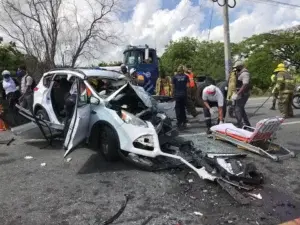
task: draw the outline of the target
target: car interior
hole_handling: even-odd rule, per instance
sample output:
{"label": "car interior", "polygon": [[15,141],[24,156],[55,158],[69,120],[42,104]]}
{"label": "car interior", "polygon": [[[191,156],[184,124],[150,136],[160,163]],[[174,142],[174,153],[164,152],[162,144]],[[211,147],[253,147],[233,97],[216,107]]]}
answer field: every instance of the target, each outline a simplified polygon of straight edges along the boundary
{"label": "car interior", "polygon": [[89,84],[94,88],[96,92],[100,94],[101,92],[105,91],[105,94],[101,95],[101,97],[106,97],[108,96],[117,90],[125,84],[128,82],[124,79],[125,80],[115,80],[102,78],[96,77],[89,77],[88,80]]}
{"label": "car interior", "polygon": [[[50,95],[51,97],[52,102],[52,106],[58,120],[62,122],[65,117],[65,110],[64,110],[66,98],[68,97],[71,88],[74,81],[74,77],[72,77],[68,82],[66,74],[56,74],[53,81],[54,83],[52,87]],[[87,79],[89,83],[96,91],[98,93],[105,91],[105,97],[108,96],[117,90],[127,82],[126,80],[120,80],[102,79],[98,77],[91,77]],[[47,83],[50,79],[47,79]]]}
{"label": "car interior", "polygon": [[111,108],[118,111],[119,110],[120,110],[122,106],[126,106],[126,111],[127,111],[133,114],[137,114],[146,109],[148,109],[147,108],[140,98],[133,89],[129,86],[128,86],[120,92],[113,100],[111,100],[109,108]]}
{"label": "car interior", "polygon": [[65,100],[68,95],[72,85],[72,81],[68,81],[67,79],[67,75],[56,75],[54,79],[54,83],[52,88],[51,90],[51,94],[52,106],[55,113],[59,121],[60,120],[61,121],[65,116],[64,110]]}

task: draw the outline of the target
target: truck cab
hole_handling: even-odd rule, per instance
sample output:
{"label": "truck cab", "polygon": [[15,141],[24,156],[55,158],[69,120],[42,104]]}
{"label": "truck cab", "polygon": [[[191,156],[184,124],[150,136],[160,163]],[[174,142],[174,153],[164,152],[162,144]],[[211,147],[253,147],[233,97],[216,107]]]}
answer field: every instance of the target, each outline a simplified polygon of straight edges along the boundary
{"label": "truck cab", "polygon": [[138,73],[143,74],[148,74],[149,82],[151,82],[151,87],[149,92],[150,94],[154,94],[155,84],[156,86],[156,81],[158,77],[158,72],[159,74],[158,68],[159,58],[158,60],[156,49],[151,48],[150,49],[148,45],[142,46],[133,46],[129,45],[123,53],[124,57],[123,62],[128,68],[128,72],[132,67],[136,69]]}

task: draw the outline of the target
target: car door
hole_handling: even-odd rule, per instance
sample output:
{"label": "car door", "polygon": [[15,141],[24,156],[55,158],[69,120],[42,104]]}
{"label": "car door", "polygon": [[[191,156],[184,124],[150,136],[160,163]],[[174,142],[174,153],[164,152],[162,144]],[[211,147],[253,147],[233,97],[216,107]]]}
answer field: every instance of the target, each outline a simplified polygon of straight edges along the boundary
{"label": "car door", "polygon": [[75,83],[76,83],[77,95],[76,102],[74,110],[69,127],[67,129],[67,134],[64,143],[64,147],[66,151],[64,156],[66,156],[79,144],[86,139],[88,133],[90,116],[91,112],[91,108],[89,103],[86,88],[87,88],[82,80],[78,78],[76,78]]}
{"label": "car door", "polygon": [[[34,102],[39,102],[45,109],[49,116],[50,121],[56,124],[60,124],[56,117],[55,113],[53,109],[51,97],[51,93],[54,85],[54,83],[53,79],[55,78],[56,74],[50,74],[46,76],[45,77],[43,81],[43,85],[48,88],[41,88],[42,94],[42,98],[41,100],[37,99],[38,100]],[[36,94],[35,97],[36,99]]]}

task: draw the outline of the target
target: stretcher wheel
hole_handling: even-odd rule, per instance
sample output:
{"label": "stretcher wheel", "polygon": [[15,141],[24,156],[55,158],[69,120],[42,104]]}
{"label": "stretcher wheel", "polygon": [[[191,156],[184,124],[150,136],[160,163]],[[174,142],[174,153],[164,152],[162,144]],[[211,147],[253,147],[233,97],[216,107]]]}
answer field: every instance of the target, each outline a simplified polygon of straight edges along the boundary
{"label": "stretcher wheel", "polygon": [[291,157],[293,158],[297,157],[296,156],[295,152],[290,152]]}

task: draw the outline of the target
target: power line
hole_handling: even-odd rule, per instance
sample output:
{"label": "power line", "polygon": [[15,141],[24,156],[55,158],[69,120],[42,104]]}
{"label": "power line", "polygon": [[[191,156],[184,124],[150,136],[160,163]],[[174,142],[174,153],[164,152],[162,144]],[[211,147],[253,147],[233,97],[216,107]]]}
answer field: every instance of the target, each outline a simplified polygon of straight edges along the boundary
{"label": "power line", "polygon": [[286,3],[275,0],[261,0],[261,1],[273,3],[280,5],[284,5],[287,6],[300,8],[300,5],[293,4],[289,3]]}
{"label": "power line", "polygon": [[287,8],[300,9],[300,5],[297,5],[286,3],[276,1],[266,0],[245,0],[251,2],[253,3],[254,2],[270,5],[277,6],[279,6]]}
{"label": "power line", "polygon": [[215,6],[214,1],[211,9],[210,21],[209,26],[208,38],[208,42],[210,39],[210,35],[212,26],[212,22],[214,11],[214,4]]}

